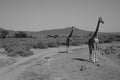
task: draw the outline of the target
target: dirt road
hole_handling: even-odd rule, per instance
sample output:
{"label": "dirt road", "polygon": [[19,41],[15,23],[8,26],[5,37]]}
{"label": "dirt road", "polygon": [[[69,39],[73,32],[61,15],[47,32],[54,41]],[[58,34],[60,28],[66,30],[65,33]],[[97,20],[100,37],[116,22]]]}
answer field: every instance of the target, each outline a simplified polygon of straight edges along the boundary
{"label": "dirt road", "polygon": [[[0,69],[0,80],[15,80],[15,76],[16,76],[22,72],[20,71],[23,71],[28,67],[32,65],[39,60],[45,58],[43,57],[48,57],[52,55],[56,54],[61,51],[65,51],[65,47],[60,47],[58,48],[41,49],[32,49],[30,50],[34,52],[34,55],[26,58],[20,58],[16,60],[18,61],[14,64],[10,66]],[[72,49],[78,48],[80,47],[72,47]],[[85,46],[80,46],[83,47]]]}
{"label": "dirt road", "polygon": [[[26,58],[22,58],[18,59],[16,63],[10,66],[3,68],[5,69],[0,69],[0,80],[116,80],[120,80],[120,65],[117,64],[113,61],[104,56],[99,54],[98,57],[99,62],[100,66],[99,66],[96,64],[89,62],[88,58],[89,50],[88,52],[88,48],[85,44],[84,46],[72,47],[73,51],[70,53],[64,53],[64,52],[66,48],[64,47],[53,48],[41,50],[39,49],[32,49],[32,50],[34,53],[34,55]],[[44,61],[43,58],[46,58],[46,60],[50,60],[52,61],[47,61],[45,65],[41,65],[41,61],[45,62]],[[55,75],[54,77],[58,76],[56,77],[59,77],[54,79],[49,79],[50,76],[52,76]],[[44,71],[48,71],[46,72],[50,74],[51,75],[43,75]],[[60,79],[60,76],[65,77],[65,79]],[[47,58],[51,57],[50,58],[50,59]],[[22,72],[26,71],[25,72],[25,73]],[[19,79],[17,78],[19,77]],[[20,75],[20,78],[19,76]],[[45,76],[47,77],[44,77]]]}

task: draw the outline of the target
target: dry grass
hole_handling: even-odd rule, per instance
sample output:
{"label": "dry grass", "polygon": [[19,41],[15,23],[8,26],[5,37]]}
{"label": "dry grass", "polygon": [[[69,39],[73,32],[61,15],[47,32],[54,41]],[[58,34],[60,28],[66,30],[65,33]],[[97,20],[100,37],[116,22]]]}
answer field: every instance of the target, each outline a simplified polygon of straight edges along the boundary
{"label": "dry grass", "polygon": [[17,61],[16,60],[12,58],[0,58],[0,68],[3,68],[13,64]]}
{"label": "dry grass", "polygon": [[40,73],[39,73],[32,71],[24,71],[18,78],[17,80],[70,80],[70,79],[67,74],[66,74],[62,72],[56,72],[58,71],[54,72],[56,71],[51,71]]}
{"label": "dry grass", "polygon": [[101,47],[100,50],[102,54],[111,55],[120,56],[120,45],[115,44],[113,45],[109,45],[105,47]]}

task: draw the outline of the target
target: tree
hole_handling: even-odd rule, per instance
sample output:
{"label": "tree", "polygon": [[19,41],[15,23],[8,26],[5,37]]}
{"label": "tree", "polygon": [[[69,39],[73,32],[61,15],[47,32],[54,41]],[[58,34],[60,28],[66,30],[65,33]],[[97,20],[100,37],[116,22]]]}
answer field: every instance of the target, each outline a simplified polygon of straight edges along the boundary
{"label": "tree", "polygon": [[27,38],[28,37],[26,33],[21,31],[20,31],[16,33],[15,34],[15,38]]}
{"label": "tree", "polygon": [[2,32],[1,30],[0,37],[1,38],[6,38],[7,34],[8,36],[8,31],[7,30],[3,30]]}

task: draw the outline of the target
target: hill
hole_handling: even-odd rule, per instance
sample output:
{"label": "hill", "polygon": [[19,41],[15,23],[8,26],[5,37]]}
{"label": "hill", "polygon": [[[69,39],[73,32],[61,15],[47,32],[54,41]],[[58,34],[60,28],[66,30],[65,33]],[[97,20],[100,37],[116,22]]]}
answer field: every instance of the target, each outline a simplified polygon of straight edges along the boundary
{"label": "hill", "polygon": [[[45,35],[55,35],[66,36],[70,33],[71,29],[71,27],[66,27],[68,28],[63,28],[48,30],[38,31],[34,32],[36,31],[21,31],[24,32],[30,35],[34,36],[38,37],[36,36]],[[79,29],[75,27],[73,28],[74,32],[73,30],[73,35],[80,36],[88,34],[93,33],[93,31],[88,31]],[[120,35],[120,32],[108,32],[110,33],[104,32],[99,32],[99,34],[110,35],[116,35],[114,34],[119,35]],[[7,30],[9,32],[9,36],[13,36],[14,34],[15,33],[19,31]],[[7,29],[0,28],[0,32],[4,30],[5,30]]]}
{"label": "hill", "polygon": [[[39,34],[46,35],[46,34],[55,35],[55,34],[64,35],[64,36],[69,34],[71,31],[71,27],[66,28],[58,29],[48,30],[40,31]],[[89,31],[81,30],[75,27],[73,28],[74,32],[73,30],[73,35],[75,35],[79,36],[84,34],[89,33]]]}
{"label": "hill", "polygon": [[[64,41],[66,36],[68,36],[71,31],[71,27],[67,27],[67,28],[54,29],[50,30],[36,31],[38,32],[32,31],[21,31],[23,32],[29,36],[36,38],[46,38],[47,36],[47,40],[49,38],[54,38],[55,41],[56,39],[55,40],[56,36]],[[82,30],[75,27],[73,28],[74,32],[73,30],[73,36],[75,40],[76,42],[76,40],[81,43],[82,41],[82,43],[86,43],[91,36],[92,36],[93,32],[91,31]],[[108,32],[110,33],[106,32],[99,32],[99,37],[101,42],[103,43],[106,42],[104,43],[108,42],[115,41],[120,41],[120,32],[110,32],[112,33]],[[16,33],[19,31],[8,30],[1,28],[0,27],[0,32],[4,30],[8,31],[9,34],[6,36],[9,38],[13,38],[15,34]]]}

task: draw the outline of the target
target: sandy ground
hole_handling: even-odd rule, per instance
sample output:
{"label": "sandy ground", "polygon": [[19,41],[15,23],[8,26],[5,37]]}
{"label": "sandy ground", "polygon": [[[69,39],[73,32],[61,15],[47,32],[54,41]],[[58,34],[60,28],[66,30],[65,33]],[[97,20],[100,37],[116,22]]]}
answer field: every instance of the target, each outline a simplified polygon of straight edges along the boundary
{"label": "sandy ground", "polygon": [[[1,67],[0,70],[0,80],[14,80],[15,76],[16,76],[22,72],[20,71],[23,71],[28,67],[32,65],[38,61],[42,59],[43,59],[43,58],[48,56],[48,57],[52,55],[56,54],[61,51],[64,52],[65,51],[65,47],[60,47],[58,48],[41,49],[32,49],[30,50],[34,52],[34,55],[29,57],[23,58],[19,57],[21,58],[16,58],[16,63],[13,64],[13,65]],[[7,58],[7,57],[3,55],[4,56],[0,56],[0,58]],[[79,47],[72,47],[72,49],[77,48]]]}
{"label": "sandy ground", "polygon": [[[120,65],[113,58],[109,57],[103,56],[99,54],[98,57],[99,62],[100,66],[97,65],[88,61],[88,53],[89,51],[86,45],[82,46],[76,47],[72,47],[72,48],[73,51],[69,53],[63,52],[65,51],[65,47],[62,47],[54,48],[39,50],[41,49],[32,49],[35,55],[25,58],[20,58],[16,59],[16,63],[13,64],[9,66],[3,67],[5,68],[0,68],[0,80],[120,80]],[[120,61],[118,58],[117,61]]]}

